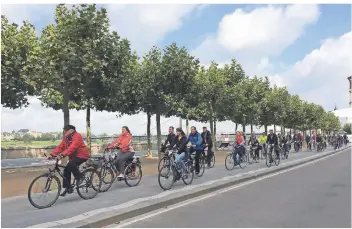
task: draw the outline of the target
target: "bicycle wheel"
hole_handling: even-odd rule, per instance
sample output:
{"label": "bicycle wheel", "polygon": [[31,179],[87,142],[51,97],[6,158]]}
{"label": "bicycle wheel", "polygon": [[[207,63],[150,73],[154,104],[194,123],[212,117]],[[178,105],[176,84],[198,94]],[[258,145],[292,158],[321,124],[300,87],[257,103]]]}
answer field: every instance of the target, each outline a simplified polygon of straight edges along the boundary
{"label": "bicycle wheel", "polygon": [[250,151],[247,157],[248,159],[248,163],[251,164],[253,163],[254,159],[253,154],[253,150],[250,150]]}
{"label": "bicycle wheel", "polygon": [[[159,185],[163,190],[167,190],[171,189],[176,180],[177,172],[175,167],[171,165],[166,165],[162,167],[162,168],[159,172],[158,177],[158,181]],[[166,178],[169,182],[167,185],[163,184],[162,179],[162,178]]]}
{"label": "bicycle wheel", "polygon": [[186,171],[186,176],[184,177],[182,177],[182,179],[185,185],[189,185],[193,182],[194,176],[194,170],[193,163],[190,161],[189,161],[185,163],[186,170],[185,173]]}
{"label": "bicycle wheel", "polygon": [[206,162],[205,164],[205,158],[202,156],[199,160],[199,172],[197,176],[199,177],[203,176],[203,175],[205,171]]}
{"label": "bicycle wheel", "polygon": [[[125,179],[125,183],[130,187],[132,187],[137,186],[140,182],[142,178],[142,169],[140,164],[132,163],[131,163],[125,168],[124,175]],[[132,182],[135,181],[135,183]]]}
{"label": "bicycle wheel", "polygon": [[272,163],[272,157],[271,159],[272,155],[271,153],[267,153],[266,158],[266,163],[267,167],[271,167]]}
{"label": "bicycle wheel", "polygon": [[239,160],[239,167],[243,169],[247,166],[247,163],[248,159],[247,154],[244,154]]}
{"label": "bicycle wheel", "polygon": [[280,155],[276,155],[275,153],[275,164],[277,167],[280,163]]}
{"label": "bicycle wheel", "polygon": [[[83,199],[85,199],[85,200],[94,198],[100,191],[100,189],[102,184],[102,180],[100,176],[100,174],[97,170],[92,168],[88,168],[82,172],[83,176],[80,180],[75,183],[77,183],[76,187],[78,195]],[[90,187],[93,191],[91,192],[89,191]]]}
{"label": "bicycle wheel", "polygon": [[[35,178],[31,183],[28,189],[28,199],[32,206],[39,209],[47,208],[51,206],[56,202],[59,197],[61,189],[61,184],[60,180],[57,176],[46,173],[48,174],[43,174]],[[41,191],[43,195],[44,193],[49,194],[53,197],[52,200],[47,203],[39,203],[41,199],[42,200],[47,198],[42,198],[42,195],[39,195],[39,201],[35,200],[35,197],[37,197],[37,195],[33,195],[32,192],[33,190],[35,194],[39,192],[37,191]],[[43,178],[44,186],[44,188],[39,188],[35,186],[35,183],[40,179]],[[54,182],[58,183],[57,184],[56,188],[53,184],[53,181]]]}
{"label": "bicycle wheel", "polygon": [[[113,171],[110,167],[103,167],[101,170],[101,176],[102,184],[100,190],[100,192],[104,192],[108,191],[111,187],[115,179],[115,175]],[[95,189],[95,186],[94,187]]]}
{"label": "bicycle wheel", "polygon": [[213,168],[215,165],[216,160],[215,155],[213,152],[210,162],[210,168]]}
{"label": "bicycle wheel", "polygon": [[235,166],[235,162],[234,162],[232,153],[230,154],[228,154],[225,159],[225,168],[228,170],[233,170]]}
{"label": "bicycle wheel", "polygon": [[160,171],[163,167],[165,164],[166,160],[167,160],[169,159],[165,157],[161,159],[158,164],[158,172],[160,172]]}

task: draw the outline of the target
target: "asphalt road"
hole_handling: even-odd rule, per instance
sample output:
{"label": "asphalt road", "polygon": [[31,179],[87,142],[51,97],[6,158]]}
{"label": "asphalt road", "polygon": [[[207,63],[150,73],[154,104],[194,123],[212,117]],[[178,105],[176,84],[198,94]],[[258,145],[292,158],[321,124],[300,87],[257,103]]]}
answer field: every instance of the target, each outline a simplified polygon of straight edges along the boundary
{"label": "asphalt road", "polygon": [[120,227],[124,227],[145,228],[175,227],[186,228],[200,228],[205,227],[209,228],[234,227],[252,228],[263,227],[289,227],[294,228],[301,227],[314,228],[319,227],[327,228],[338,227],[351,228],[351,150],[347,149],[341,154],[330,157],[324,160],[262,180],[247,185],[215,196],[182,206],[166,212],[152,216],[145,215],[146,219],[128,225],[128,221],[119,223]]}

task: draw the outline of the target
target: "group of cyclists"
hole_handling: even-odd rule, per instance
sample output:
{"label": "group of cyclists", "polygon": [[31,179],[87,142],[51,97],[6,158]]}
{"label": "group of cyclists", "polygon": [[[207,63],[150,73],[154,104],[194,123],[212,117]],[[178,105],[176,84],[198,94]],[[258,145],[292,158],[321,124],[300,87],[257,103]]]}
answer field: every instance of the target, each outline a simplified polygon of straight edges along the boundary
{"label": "group of cyclists", "polygon": [[[184,177],[185,165],[185,161],[189,159],[191,154],[195,152],[195,174],[199,174],[200,164],[200,157],[203,153],[209,168],[213,154],[213,141],[211,133],[204,126],[202,133],[198,132],[195,126],[191,126],[191,133],[187,136],[181,127],[175,129],[171,126],[164,145],[161,150],[163,153],[176,147],[177,151],[174,159],[181,169],[180,174]],[[69,182],[71,179],[71,172],[79,183],[83,175],[79,172],[79,166],[88,160],[89,156],[89,152],[83,140],[82,136],[78,133],[73,125],[68,125],[64,127],[64,136],[62,141],[46,159],[51,159],[52,157],[61,158],[68,156],[69,161],[63,172],[65,179],[63,185],[64,191],[59,195],[64,196],[73,192],[72,186]],[[291,148],[291,143],[294,142],[298,147],[302,148],[303,138],[303,133],[297,133],[292,136],[288,133],[286,135],[277,134],[271,129],[267,136],[265,132],[257,138],[255,134],[251,134],[248,144],[255,148],[255,156],[259,158],[259,151],[261,150],[267,153],[268,145],[274,146],[277,158],[281,149],[285,149],[288,153]],[[116,170],[120,173],[115,175],[119,178],[123,178],[124,165],[127,160],[133,158],[134,154],[134,150],[132,144],[132,134],[127,126],[123,126],[121,135],[112,143],[106,149],[112,149],[114,148],[118,150],[115,162]],[[327,147],[327,142],[331,144],[337,148],[348,142],[347,135],[322,135],[313,133],[312,136],[306,135],[305,140],[307,144],[307,149],[310,150],[316,146]],[[237,130],[234,145],[234,151],[233,156],[234,160],[238,153],[241,157],[245,153],[246,139],[245,134]],[[207,147],[207,155],[204,154]]]}

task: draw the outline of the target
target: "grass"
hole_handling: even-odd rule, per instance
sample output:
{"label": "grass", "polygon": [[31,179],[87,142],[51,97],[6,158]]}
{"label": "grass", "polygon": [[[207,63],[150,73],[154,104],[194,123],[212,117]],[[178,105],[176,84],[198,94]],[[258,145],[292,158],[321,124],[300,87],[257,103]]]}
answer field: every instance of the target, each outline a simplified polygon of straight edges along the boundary
{"label": "grass", "polygon": [[54,145],[54,146],[58,145],[61,141],[62,140],[58,140],[54,141],[34,141],[30,143],[21,141],[1,141],[1,147],[7,148],[8,147],[45,147]]}

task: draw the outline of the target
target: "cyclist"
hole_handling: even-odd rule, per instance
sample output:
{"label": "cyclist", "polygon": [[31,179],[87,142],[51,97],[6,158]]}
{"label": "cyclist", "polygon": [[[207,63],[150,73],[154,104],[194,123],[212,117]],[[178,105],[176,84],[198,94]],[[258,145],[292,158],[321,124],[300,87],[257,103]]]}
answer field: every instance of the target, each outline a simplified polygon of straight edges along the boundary
{"label": "cyclist", "polygon": [[195,159],[195,174],[198,175],[199,173],[200,168],[199,167],[199,159],[202,152],[203,152],[202,139],[201,135],[198,133],[195,126],[192,126],[191,128],[191,132],[188,137],[188,141],[192,144],[191,148],[189,150],[190,155],[194,152],[196,152]]}
{"label": "cyclist", "polygon": [[176,136],[174,132],[174,127],[172,126],[170,126],[168,130],[169,134],[167,135],[167,139],[166,139],[164,144],[161,149],[161,152],[165,152],[166,148],[166,147],[169,143],[170,145],[172,141],[175,137]]}
{"label": "cyclist", "polygon": [[131,145],[132,139],[132,135],[128,127],[127,126],[123,126],[121,135],[112,143],[106,148],[109,148],[107,149],[118,148],[118,152],[117,157],[115,161],[115,166],[119,174],[117,178],[122,178],[124,177],[123,173],[125,168],[125,163],[128,159],[133,158],[134,154],[134,151]]}
{"label": "cyclist", "polygon": [[68,193],[69,194],[73,193],[73,189],[71,186],[71,173],[73,174],[77,182],[78,183],[82,176],[79,170],[79,166],[83,163],[87,161],[89,157],[89,152],[85,144],[81,135],[76,132],[76,128],[72,125],[66,125],[64,128],[64,136],[61,142],[46,159],[51,159],[53,156],[57,156],[59,159],[67,156],[69,157],[69,161],[66,166],[64,170],[63,175],[66,179],[63,179],[63,185],[64,191],[59,195],[64,196]]}
{"label": "cyclist", "polygon": [[181,172],[183,178],[185,175],[184,171],[186,170],[184,161],[186,157],[186,148],[189,141],[188,140],[186,136],[186,135],[182,129],[183,128],[177,128],[176,131],[176,135],[171,143],[168,148],[170,151],[175,145],[178,149],[178,151],[176,155],[175,156],[175,161],[177,164],[177,165],[181,167],[182,171]]}
{"label": "cyclist", "polygon": [[260,136],[258,140],[261,145],[262,145],[262,148],[264,151],[266,155],[267,150],[266,146],[267,136],[265,132],[263,132],[261,136]]}
{"label": "cyclist", "polygon": [[312,150],[311,139],[311,137],[308,133],[305,138],[307,146],[307,150]]}
{"label": "cyclist", "polygon": [[320,134],[319,133],[316,137],[316,142],[318,147],[321,143],[322,145],[322,138]]}
{"label": "cyclist", "polygon": [[274,131],[272,129],[271,131],[270,129],[269,134],[267,137],[267,144],[274,144],[274,151],[276,152],[276,156],[279,157],[278,142],[278,138],[276,134],[272,132]]}
{"label": "cyclist", "polygon": [[250,138],[248,144],[249,145],[250,143],[252,147],[257,147],[255,151],[255,155],[258,159],[259,157],[259,150],[262,150],[262,148],[259,143],[259,142],[254,133],[253,133]]}
{"label": "cyclist", "polygon": [[207,130],[207,127],[203,127],[203,133],[201,134],[202,140],[202,144],[204,145],[203,152],[204,154],[204,148],[207,147],[208,147],[207,158],[207,164],[209,168],[211,165],[211,159],[213,155],[214,152],[212,150],[213,145],[212,138],[210,131]]}
{"label": "cyclist", "polygon": [[238,131],[236,132],[235,147],[235,152],[234,150],[233,159],[235,163],[236,161],[236,157],[238,153],[241,159],[241,157],[242,157],[245,151],[245,141],[240,131]]}
{"label": "cyclist", "polygon": [[348,142],[348,138],[346,133],[345,132],[343,136],[344,142],[344,143],[346,146]]}
{"label": "cyclist", "polygon": [[283,136],[280,142],[280,143],[284,149],[287,153],[289,152],[288,141],[286,137],[287,136]]}

